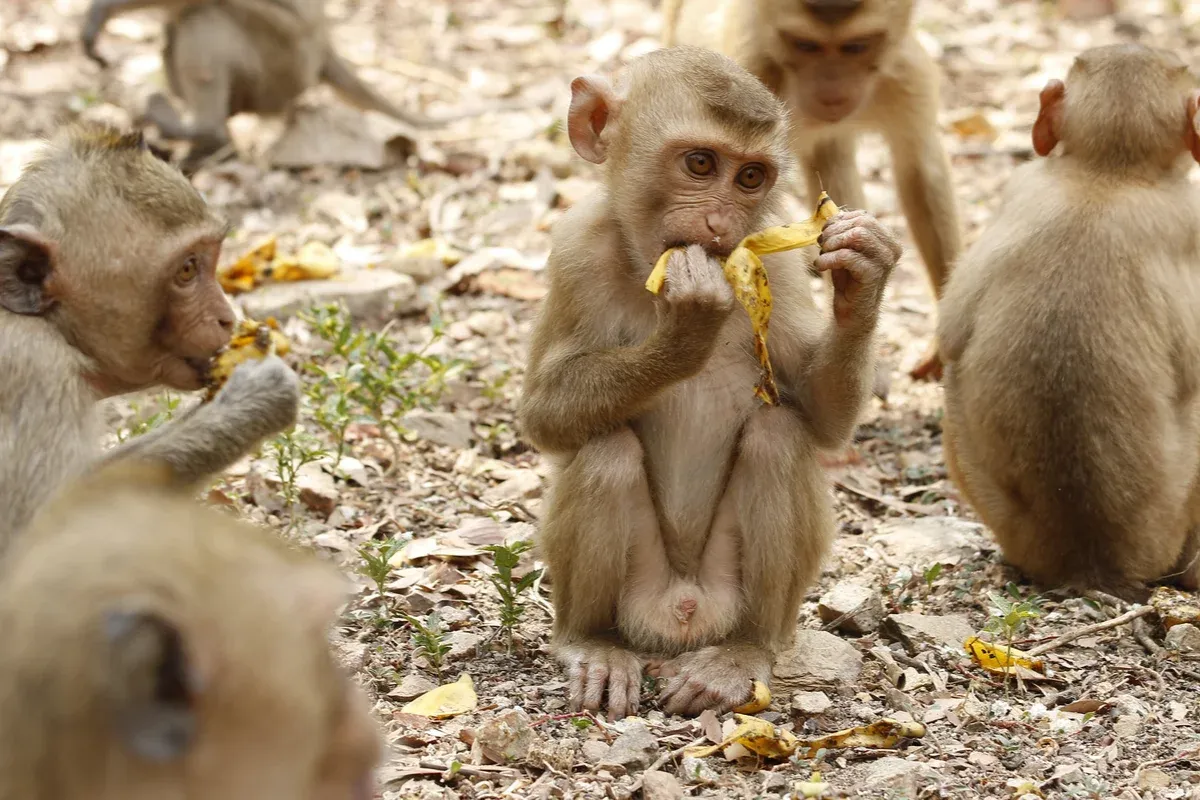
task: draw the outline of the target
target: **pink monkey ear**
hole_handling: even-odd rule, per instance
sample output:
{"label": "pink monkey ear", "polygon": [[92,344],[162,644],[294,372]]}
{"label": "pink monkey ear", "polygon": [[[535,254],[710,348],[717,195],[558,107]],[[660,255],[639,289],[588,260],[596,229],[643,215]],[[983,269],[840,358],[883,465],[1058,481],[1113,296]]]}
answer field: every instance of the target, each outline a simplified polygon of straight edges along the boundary
{"label": "pink monkey ear", "polygon": [[1060,139],[1065,91],[1065,87],[1062,81],[1052,78],[1040,92],[1040,110],[1032,130],[1032,141],[1035,152],[1040,156],[1047,156],[1054,148]]}
{"label": "pink monkey ear", "polygon": [[575,79],[571,85],[572,96],[568,116],[568,135],[573,147],[581,157],[593,163],[603,164],[607,157],[608,137],[603,134],[615,119],[619,110],[620,103],[608,81],[598,76],[583,76]]}
{"label": "pink monkey ear", "polygon": [[1197,128],[1198,123],[1197,114],[1200,109],[1200,90],[1193,90],[1189,95],[1187,102],[1186,111],[1185,144],[1195,160],[1200,164],[1200,132]]}

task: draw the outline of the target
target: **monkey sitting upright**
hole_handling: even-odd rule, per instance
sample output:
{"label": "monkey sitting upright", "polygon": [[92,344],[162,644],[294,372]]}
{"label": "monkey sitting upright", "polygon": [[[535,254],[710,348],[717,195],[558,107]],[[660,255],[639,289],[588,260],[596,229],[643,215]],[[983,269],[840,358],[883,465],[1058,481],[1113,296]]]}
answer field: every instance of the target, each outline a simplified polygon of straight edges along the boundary
{"label": "monkey sitting upright", "polygon": [[1171,53],[1128,44],[1086,50],[1074,62],[1065,83],[1052,79],[1042,91],[1032,139],[1038,155],[1060,154],[1019,167],[1006,187],[996,218],[966,254],[947,287],[938,335],[946,359],[944,445],[948,470],[966,498],[995,533],[1006,559],[1043,585],[1100,589],[1132,600],[1145,598],[1146,582],[1168,577],[1196,589],[1200,570],[1200,318],[1200,193],[1187,176],[1193,160],[1200,161],[1196,116],[1200,90],[1187,66]]}
{"label": "monkey sitting upright", "polygon": [[382,752],[380,737],[360,688],[339,670],[325,634],[349,587],[332,566],[283,542],[278,536],[192,501],[170,466],[151,462],[110,464],[49,501],[0,565],[0,786],[0,800],[369,800],[373,795],[373,768]]}
{"label": "monkey sitting upright", "polygon": [[168,139],[187,140],[192,144],[183,166],[189,171],[229,142],[227,119],[242,112],[268,115],[289,113],[295,100],[308,89],[324,81],[348,102],[361,109],[379,111],[412,127],[425,128],[436,122],[401,110],[362,81],[347,62],[333,50],[323,0],[92,0],[80,35],[87,55],[104,65],[95,45],[107,20],[124,12],[157,6],[169,10],[163,62],[170,89],[194,115],[191,124],[184,123],[166,96],[157,93],[151,96],[144,116]]}
{"label": "monkey sitting upright", "polygon": [[[158,385],[190,391],[202,387],[209,359],[228,342],[236,318],[215,274],[226,226],[178,170],[151,154],[139,133],[124,133],[103,126],[83,125],[66,129],[36,157],[0,201],[0,460],[0,551],[60,485],[87,470],[97,459],[101,431],[94,407],[101,398]],[[299,404],[299,379],[279,358],[240,365],[215,400],[111,452],[107,458],[146,457],[169,464],[180,483],[224,469],[266,437],[294,424]]]}
{"label": "monkey sitting upright", "polygon": [[[761,372],[747,315],[738,311],[721,263],[747,234],[782,222],[778,185],[790,172],[786,108],[754,77],[725,56],[693,46],[654,51],[629,63],[616,86],[594,75],[574,79],[567,127],[572,144],[581,157],[604,166],[604,185],[556,222],[547,269],[549,288],[531,343],[519,417],[522,433],[546,455],[555,470],[540,537],[554,587],[554,651],[568,669],[572,707],[597,710],[606,696],[610,718],[637,712],[644,665],[669,679],[661,697],[668,714],[728,709],[749,700],[753,681],[769,682],[774,654],[792,641],[803,592],[817,574],[834,531],[827,479],[817,459],[818,451],[845,446],[868,393],[880,301],[901,249],[892,234],[864,211],[842,212],[824,226],[820,247],[764,256],[773,299],[769,352],[778,382],[780,405],[766,406],[753,393]],[[808,286],[810,268],[833,272],[833,313],[817,309]],[[669,256],[664,291],[652,295],[644,285],[661,253],[674,246],[685,248]]]}

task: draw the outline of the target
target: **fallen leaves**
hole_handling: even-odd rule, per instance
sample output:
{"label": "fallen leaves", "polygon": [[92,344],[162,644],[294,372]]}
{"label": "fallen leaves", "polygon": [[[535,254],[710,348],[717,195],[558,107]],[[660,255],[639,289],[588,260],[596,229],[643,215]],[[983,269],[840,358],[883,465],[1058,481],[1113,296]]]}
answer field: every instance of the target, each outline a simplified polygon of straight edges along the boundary
{"label": "fallen leaves", "polygon": [[1156,610],[1162,621],[1163,629],[1169,629],[1180,624],[1191,624],[1200,626],[1200,603],[1194,594],[1181,591],[1171,586],[1162,586],[1155,588],[1149,600],[1149,604]]}
{"label": "fallen leaves", "polygon": [[[767,273],[759,256],[809,246],[816,243],[826,222],[841,210],[823,191],[818,198],[813,216],[808,220],[768,228],[746,237],[723,263],[725,277],[733,288],[735,296],[748,313],[753,331],[755,352],[761,364],[763,374],[754,392],[762,401],[771,405],[779,405],[779,396],[767,348],[767,338],[772,302]],[[660,256],[646,282],[646,289],[656,295],[660,292],[667,276],[667,265],[671,253],[681,248],[670,248]]]}
{"label": "fallen leaves", "polygon": [[475,710],[479,703],[471,676],[464,671],[455,682],[443,685],[429,691],[411,701],[402,708],[401,712],[434,719],[445,719]]}
{"label": "fallen leaves", "polygon": [[218,271],[218,279],[223,289],[230,294],[238,294],[250,291],[268,282],[291,282],[309,280],[326,280],[340,273],[340,261],[329,246],[319,241],[308,241],[294,255],[281,255],[278,251],[276,238],[272,236],[254,247],[233,263]]}

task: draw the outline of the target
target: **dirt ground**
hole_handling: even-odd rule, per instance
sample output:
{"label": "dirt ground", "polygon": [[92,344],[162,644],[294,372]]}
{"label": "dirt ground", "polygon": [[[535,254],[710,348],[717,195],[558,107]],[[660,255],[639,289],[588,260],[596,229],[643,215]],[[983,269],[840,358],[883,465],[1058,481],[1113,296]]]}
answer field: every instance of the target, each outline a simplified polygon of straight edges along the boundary
{"label": "dirt ground", "polygon": [[[270,146],[284,129],[278,120],[235,119],[239,157],[202,169],[194,183],[236,223],[223,260],[232,261],[269,235],[290,251],[314,240],[331,246],[348,278],[311,289],[318,299],[344,298],[353,316],[295,311],[290,288],[239,296],[256,314],[277,313],[307,387],[301,431],[269,443],[210,490],[208,499],[313,545],[346,567],[361,588],[337,630],[337,648],[371,694],[391,748],[379,779],[383,798],[614,797],[1130,798],[1200,798],[1200,656],[1164,642],[1156,621],[1098,627],[1125,610],[1031,586],[1002,564],[988,533],[961,506],[942,463],[940,387],[905,376],[931,339],[933,305],[894,196],[886,151],[869,136],[859,152],[871,210],[904,235],[906,253],[892,280],[881,326],[880,353],[892,377],[886,400],[868,403],[848,463],[830,468],[840,531],[818,585],[811,587],[766,720],[808,738],[885,719],[923,723],[926,734],[883,747],[803,748],[790,758],[687,757],[678,748],[719,733],[721,719],[667,718],[650,703],[638,719],[613,723],[567,714],[564,680],[548,651],[550,581],[525,590],[511,645],[503,629],[490,545],[529,539],[536,528],[547,468],[515,432],[514,410],[552,222],[596,184],[597,170],[572,154],[561,128],[573,76],[606,71],[657,46],[659,11],[644,0],[331,0],[336,43],[376,86],[408,107],[438,116],[503,100],[510,108],[450,124],[424,138],[406,159],[395,129],[344,108],[324,89],[305,101],[312,128],[289,149],[294,166]],[[1130,39],[1177,49],[1194,67],[1200,54],[1200,3],[1130,2],[1114,17],[1074,24],[1033,0],[924,0],[917,13],[920,35],[944,71],[942,128],[968,243],[995,211],[999,189],[1013,167],[1031,156],[1029,137],[1039,88],[1088,46]],[[100,45],[112,64],[105,71],[82,56],[77,39],[84,0],[8,0],[0,6],[0,188],[12,183],[35,140],[76,116],[125,121],[160,78],[161,24],[152,12],[114,21]],[[1096,625],[1044,655],[1044,671],[1008,681],[973,662],[962,642],[988,625],[1026,650]],[[401,710],[416,695],[467,673],[473,678],[478,707],[448,719],[432,720]],[[161,395],[114,401],[110,416],[115,439],[163,422],[180,398]],[[853,619],[822,631],[838,597],[864,598]],[[392,564],[377,575],[387,589],[381,599],[362,551]],[[329,163],[333,128],[341,132],[334,157],[358,152],[358,168]],[[413,632],[435,623],[444,630],[422,652]],[[391,389],[371,403],[364,385]],[[516,575],[535,566],[526,553]]]}

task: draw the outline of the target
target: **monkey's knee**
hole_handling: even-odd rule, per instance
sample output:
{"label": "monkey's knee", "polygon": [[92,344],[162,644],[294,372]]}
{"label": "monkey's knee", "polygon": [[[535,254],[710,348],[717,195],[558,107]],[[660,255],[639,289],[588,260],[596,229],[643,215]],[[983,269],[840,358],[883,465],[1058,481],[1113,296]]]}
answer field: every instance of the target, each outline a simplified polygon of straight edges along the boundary
{"label": "monkey's knee", "polygon": [[582,489],[589,489],[610,492],[630,491],[642,487],[646,481],[644,449],[637,435],[627,426],[623,426],[616,431],[591,440],[578,451],[571,464],[570,471],[575,473]]}
{"label": "monkey's knee", "polygon": [[768,462],[792,461],[796,457],[802,441],[798,435],[802,430],[801,423],[793,411],[781,406],[768,406],[759,409],[753,413],[744,426],[739,445],[741,458],[757,464]]}

